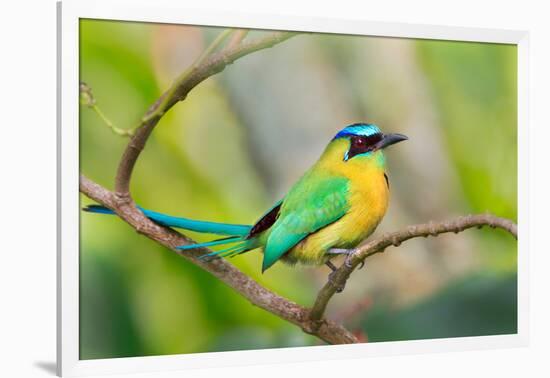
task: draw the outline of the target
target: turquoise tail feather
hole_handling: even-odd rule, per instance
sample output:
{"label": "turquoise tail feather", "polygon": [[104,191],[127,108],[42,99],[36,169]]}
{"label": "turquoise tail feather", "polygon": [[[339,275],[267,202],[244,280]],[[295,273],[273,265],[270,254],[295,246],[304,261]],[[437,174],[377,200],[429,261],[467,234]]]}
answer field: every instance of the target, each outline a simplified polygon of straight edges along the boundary
{"label": "turquoise tail feather", "polygon": [[[231,235],[228,237],[207,242],[188,245],[182,245],[175,248],[179,250],[189,250],[201,248],[206,248],[221,245],[238,243],[232,246],[200,256],[201,259],[213,257],[231,257],[255,248],[255,239],[247,239],[252,226],[220,223],[194,220],[185,218],[171,216],[137,207],[149,218],[159,224],[168,227],[179,228],[202,233],[207,233],[221,235]],[[90,205],[83,209],[88,212],[102,214],[116,214],[112,210],[100,205]]]}
{"label": "turquoise tail feather", "polygon": [[233,243],[236,242],[241,241],[244,239],[240,236],[234,236],[236,237],[231,237],[227,238],[219,239],[207,242],[188,245],[184,245],[176,247],[176,249],[181,250],[188,250],[200,248],[208,248],[214,246]]}
{"label": "turquoise tail feather", "polygon": [[[185,218],[167,215],[138,207],[147,217],[159,224],[168,227],[179,228],[202,233],[208,233],[220,235],[241,236],[248,236],[252,226],[246,225],[229,224],[196,220]],[[97,205],[90,205],[82,210],[93,213],[110,214],[114,214],[113,211],[103,206]]]}
{"label": "turquoise tail feather", "polygon": [[[221,250],[212,252],[207,254],[204,254],[198,258],[203,259],[214,257],[233,257],[237,255],[248,251],[252,249],[249,245],[248,240],[241,240],[241,242],[234,246],[229,247]],[[198,246],[198,244],[192,246],[194,247]]]}
{"label": "turquoise tail feather", "polygon": [[214,257],[232,257],[238,254],[246,252],[254,248],[252,246],[253,241],[241,236],[237,236],[235,237],[225,238],[207,242],[188,245],[184,245],[176,247],[176,249],[181,250],[190,250],[194,249],[211,247],[213,246],[227,244],[237,243],[237,244],[226,248],[199,256],[200,259],[204,259]]}

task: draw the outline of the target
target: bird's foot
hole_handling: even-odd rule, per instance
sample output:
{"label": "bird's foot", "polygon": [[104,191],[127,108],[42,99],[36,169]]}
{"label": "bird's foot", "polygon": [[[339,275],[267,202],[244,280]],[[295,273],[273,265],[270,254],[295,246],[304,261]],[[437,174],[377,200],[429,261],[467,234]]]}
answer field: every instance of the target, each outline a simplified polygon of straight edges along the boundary
{"label": "bird's foot", "polygon": [[[346,255],[345,261],[344,263],[348,268],[352,268],[352,260],[355,249],[332,248],[331,248],[328,251],[329,254],[341,254]],[[364,261],[361,261],[358,269],[362,269],[364,265]]]}

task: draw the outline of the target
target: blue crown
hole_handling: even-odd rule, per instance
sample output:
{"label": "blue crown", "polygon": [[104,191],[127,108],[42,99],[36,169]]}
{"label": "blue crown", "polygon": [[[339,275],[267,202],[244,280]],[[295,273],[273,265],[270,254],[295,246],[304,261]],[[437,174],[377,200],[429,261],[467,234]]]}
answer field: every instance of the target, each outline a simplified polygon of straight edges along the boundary
{"label": "blue crown", "polygon": [[377,134],[381,134],[381,130],[377,126],[373,124],[360,123],[356,123],[345,127],[345,128],[338,132],[334,138],[335,139],[352,136],[371,136]]}

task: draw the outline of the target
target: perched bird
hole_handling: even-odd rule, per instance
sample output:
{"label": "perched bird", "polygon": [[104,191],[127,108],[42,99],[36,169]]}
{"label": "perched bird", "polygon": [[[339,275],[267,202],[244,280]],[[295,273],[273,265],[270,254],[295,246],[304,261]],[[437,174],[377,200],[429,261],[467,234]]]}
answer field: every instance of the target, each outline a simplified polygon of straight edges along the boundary
{"label": "perched bird", "polygon": [[[409,138],[400,134],[383,134],[377,126],[372,124],[358,123],[347,126],[336,134],[319,159],[293,186],[286,196],[265,213],[253,226],[207,222],[171,216],[143,209],[143,213],[152,220],[161,225],[205,233],[229,236],[224,238],[198,244],[179,246],[180,250],[226,245],[224,249],[207,254],[202,257],[230,257],[256,249],[263,251],[262,273],[279,260],[292,264],[298,263],[319,265],[324,264],[335,270],[330,260],[335,254],[349,254],[356,245],[374,232],[387,210],[389,197],[389,185],[383,149]],[[113,210],[92,204],[83,210],[98,213],[113,214]]]}

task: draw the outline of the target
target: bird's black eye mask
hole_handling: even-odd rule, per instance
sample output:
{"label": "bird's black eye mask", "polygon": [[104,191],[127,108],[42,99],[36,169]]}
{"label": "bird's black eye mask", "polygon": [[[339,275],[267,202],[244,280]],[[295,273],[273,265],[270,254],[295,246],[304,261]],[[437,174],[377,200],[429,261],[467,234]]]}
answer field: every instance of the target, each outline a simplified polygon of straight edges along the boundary
{"label": "bird's black eye mask", "polygon": [[346,161],[354,157],[354,156],[362,154],[376,150],[379,145],[379,142],[383,139],[383,135],[380,133],[376,133],[371,135],[366,136],[362,135],[355,135],[350,137],[350,146],[344,157]]}

